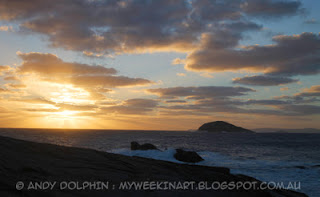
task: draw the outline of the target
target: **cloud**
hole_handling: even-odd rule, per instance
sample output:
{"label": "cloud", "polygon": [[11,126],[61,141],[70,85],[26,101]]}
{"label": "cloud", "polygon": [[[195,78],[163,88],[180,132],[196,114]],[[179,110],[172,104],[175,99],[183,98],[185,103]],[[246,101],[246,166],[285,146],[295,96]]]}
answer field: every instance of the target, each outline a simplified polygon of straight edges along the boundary
{"label": "cloud", "polygon": [[52,101],[48,100],[44,98],[23,98],[19,99],[14,99],[11,101],[26,102],[24,103],[39,104],[46,104],[55,105],[56,103]]}
{"label": "cloud", "polygon": [[213,78],[213,77],[210,73],[206,72],[204,72],[199,75],[206,78]]}
{"label": "cloud", "polygon": [[12,26],[0,26],[0,31],[13,31],[13,30]]}
{"label": "cloud", "polygon": [[295,96],[298,97],[310,97],[317,96],[317,97],[319,96],[320,98],[320,85],[317,85],[313,86],[309,87],[311,88],[306,89],[301,92],[296,94]]}
{"label": "cloud", "polygon": [[173,65],[184,64],[185,64],[185,60],[179,58],[175,58],[172,62]]}
{"label": "cloud", "polygon": [[[186,113],[202,113],[200,114],[209,116],[213,114],[223,113],[242,114],[249,114],[270,115],[275,115],[279,116],[288,115],[294,115],[296,114],[292,114],[285,112],[287,111],[281,111],[274,109],[270,109],[248,108],[243,108],[238,105],[225,102],[227,103],[221,104],[223,103],[217,104],[210,103],[202,104],[197,104],[181,105],[177,105],[162,107],[165,111],[173,111],[177,112],[179,111],[183,111]],[[210,100],[213,101],[214,103],[214,100]]]}
{"label": "cloud", "polygon": [[[51,46],[56,47],[61,47],[70,50],[79,51],[92,55],[97,54],[122,53],[135,53],[159,51],[178,51],[182,52],[190,51],[197,47],[198,39],[204,32],[212,32],[212,29],[229,28],[219,22],[223,21],[232,21],[238,23],[248,19],[252,16],[262,16],[266,17],[298,14],[301,7],[300,3],[295,1],[275,0],[261,0],[257,1],[247,0],[240,1],[236,0],[220,1],[197,0],[149,1],[131,0],[133,1],[90,1],[86,0],[70,1],[57,0],[53,2],[49,0],[36,0],[24,1],[12,0],[12,1],[0,1],[0,20],[12,22],[20,24],[20,31],[25,32],[36,32],[42,34],[47,35]],[[238,30],[242,31],[240,27]]]}
{"label": "cloud", "polygon": [[21,83],[19,84],[13,84],[11,83],[6,85],[14,89],[20,89],[28,87],[26,85]]}
{"label": "cloud", "polygon": [[106,113],[116,113],[120,114],[137,115],[137,114],[141,115],[149,113],[153,111],[158,105],[158,101],[151,99],[131,99],[124,101],[122,104],[114,106],[108,107],[102,107],[101,110]]}
{"label": "cloud", "polygon": [[4,76],[4,80],[11,81],[19,81],[19,78],[15,76],[6,76],[5,78]]}
{"label": "cloud", "polygon": [[69,110],[70,111],[91,111],[96,109],[98,107],[95,105],[80,105],[70,104],[60,103],[62,104],[57,104],[54,106],[59,107],[59,111]]}
{"label": "cloud", "polygon": [[249,88],[239,87],[214,86],[202,86],[198,87],[178,87],[164,88],[152,89],[148,89],[147,92],[150,93],[159,95],[161,97],[167,98],[186,97],[189,99],[195,99],[219,97],[240,96],[245,95],[250,92],[254,92],[255,90]]}
{"label": "cloud", "polygon": [[290,101],[286,101],[273,99],[267,100],[257,100],[251,99],[245,102],[243,102],[243,104],[250,105],[264,105],[269,106],[282,105],[291,103]]}
{"label": "cloud", "polygon": [[5,93],[10,93],[11,91],[7,89],[1,88],[0,89],[0,94]]}
{"label": "cloud", "polygon": [[90,65],[78,63],[73,63],[65,62],[59,58],[55,55],[47,53],[37,53],[33,52],[29,53],[25,53],[17,52],[18,55],[23,61],[22,65],[19,67],[19,71],[23,73],[34,72],[39,73],[43,75],[57,75],[61,74],[70,75],[70,74],[75,75],[80,75],[101,74],[116,74],[117,71],[113,68],[108,68],[101,66]]}
{"label": "cloud", "polygon": [[298,82],[299,80],[286,77],[271,76],[265,75],[261,75],[259,76],[250,76],[239,78],[237,78],[233,79],[233,83],[238,84],[246,85],[259,86],[274,86],[281,85],[285,84]]}
{"label": "cloud", "polygon": [[125,105],[140,107],[143,107],[150,108],[154,107],[158,105],[158,101],[151,99],[130,99],[126,101],[125,100]]}
{"label": "cloud", "polygon": [[[166,105],[158,106],[160,114],[164,114],[168,115],[175,114],[170,112],[183,113],[187,113],[201,115],[206,115],[208,116],[219,113],[226,114],[249,114],[277,116],[289,116],[293,117],[305,115],[312,115],[319,114],[318,105],[312,103],[320,101],[316,99],[303,99],[300,97],[292,96],[270,99],[246,99],[237,96],[243,96],[256,91],[252,89],[240,87],[235,87],[213,86],[203,87],[180,87],[166,88],[150,89],[146,91],[153,94],[157,94]],[[319,87],[314,86],[302,92],[310,92],[315,95],[319,95],[317,94]],[[176,99],[182,97],[185,99]],[[313,105],[315,109],[312,109]]]}
{"label": "cloud", "polygon": [[187,75],[184,73],[177,73],[176,75],[181,77],[185,77]]}
{"label": "cloud", "polygon": [[2,74],[4,72],[11,70],[11,67],[9,66],[4,66],[0,65],[0,74]]}
{"label": "cloud", "polygon": [[311,104],[318,105],[320,100],[320,89],[319,85],[314,85],[316,86],[312,86],[309,88],[307,88],[291,96],[288,95],[276,96],[273,98],[277,100],[286,101],[287,103],[288,104],[299,105],[303,105],[307,104],[309,105]]}
{"label": "cloud", "polygon": [[241,100],[226,98],[220,99],[213,98],[209,99],[205,99],[199,100],[191,104],[176,105],[166,106],[159,107],[166,112],[174,111],[175,112],[184,111],[184,113],[200,113],[208,116],[214,114],[220,113],[235,114],[254,114],[258,115],[287,116],[307,116],[311,115],[320,114],[320,107],[317,105],[313,105],[299,104],[293,100],[279,100],[275,99],[257,100],[249,99],[251,100]]}
{"label": "cloud", "polygon": [[187,103],[187,101],[185,100],[167,100],[164,102],[169,103]]}
{"label": "cloud", "polygon": [[302,11],[300,8],[301,8],[301,2],[297,1],[285,1],[265,0],[247,0],[241,4],[241,8],[245,11],[246,14],[255,16],[260,17],[276,17],[288,15],[292,15]]}
{"label": "cloud", "polygon": [[68,111],[92,111],[98,108],[98,106],[94,105],[90,105],[88,104],[84,105],[74,104],[64,103],[60,103],[54,102],[45,98],[39,97],[36,97],[32,98],[28,98],[12,99],[11,101],[21,102],[36,105],[43,105],[41,104],[51,105],[55,107],[56,108],[24,108],[25,111],[34,112],[59,112],[67,110]]}
{"label": "cloud", "polygon": [[134,86],[143,85],[147,85],[153,83],[152,81],[146,79],[138,78],[132,78],[124,76],[118,76],[112,75],[118,72],[113,68],[106,68],[102,66],[91,65],[76,63],[77,62],[72,63],[63,61],[55,55],[51,54],[37,53],[34,52],[30,53],[21,53],[21,52],[17,54],[23,61],[22,65],[18,69],[18,73],[22,74],[35,73],[41,76],[42,80],[59,83],[72,84],[87,89],[93,93],[94,91],[102,93],[106,93],[107,88],[122,87]]}
{"label": "cloud", "polygon": [[289,89],[289,87],[283,87],[279,89],[282,91],[288,91]]}
{"label": "cloud", "polygon": [[45,108],[24,108],[21,110],[31,112],[42,112],[47,113],[56,112],[60,112],[60,111],[59,109]]}
{"label": "cloud", "polygon": [[305,24],[318,24],[319,22],[314,18],[304,21]]}
{"label": "cloud", "polygon": [[100,75],[96,75],[94,76],[73,76],[65,78],[61,81],[60,79],[59,82],[62,83],[70,83],[78,86],[87,87],[97,86],[113,88],[118,87],[124,87],[135,86],[152,84],[152,81],[146,79],[138,78],[133,78],[122,76],[110,76]]}
{"label": "cloud", "polygon": [[319,34],[309,33],[301,33],[303,34],[289,36],[285,35],[281,35],[273,37],[274,44],[261,46],[259,45],[246,46],[241,49],[229,48],[221,48],[217,47],[216,43],[211,41],[214,39],[214,35],[211,35],[202,43],[202,47],[188,55],[186,61],[185,68],[189,70],[198,71],[208,71],[212,72],[231,71],[246,70],[263,72],[275,75],[285,75],[289,76],[296,75],[310,75],[319,73],[320,69],[320,38]]}
{"label": "cloud", "polygon": [[320,106],[316,105],[282,105],[284,106],[279,106],[280,109],[299,115],[309,115],[320,114]]}

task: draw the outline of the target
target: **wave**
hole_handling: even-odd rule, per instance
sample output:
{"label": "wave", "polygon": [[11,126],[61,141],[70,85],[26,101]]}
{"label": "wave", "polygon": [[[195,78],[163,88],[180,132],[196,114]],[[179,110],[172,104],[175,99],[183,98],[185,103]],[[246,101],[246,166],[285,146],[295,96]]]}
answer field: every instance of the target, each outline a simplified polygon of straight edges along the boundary
{"label": "wave", "polygon": [[[215,152],[207,151],[199,151],[198,154],[205,160],[194,164],[189,162],[188,164],[194,165],[217,166],[228,167],[233,174],[243,174],[254,177],[263,181],[282,182],[286,183],[293,182],[301,182],[302,187],[301,192],[307,193],[311,196],[316,196],[314,194],[320,191],[315,191],[315,185],[320,184],[320,180],[317,184],[313,180],[319,180],[320,174],[319,164],[311,164],[300,162],[291,162],[279,160],[271,161],[273,160],[259,160],[252,157],[234,157]],[[151,150],[142,151],[142,150],[131,151],[130,149],[116,149],[109,152],[130,156],[136,156],[161,160],[179,163],[186,163],[177,160],[174,158],[175,150],[174,148],[170,148],[163,151]]]}

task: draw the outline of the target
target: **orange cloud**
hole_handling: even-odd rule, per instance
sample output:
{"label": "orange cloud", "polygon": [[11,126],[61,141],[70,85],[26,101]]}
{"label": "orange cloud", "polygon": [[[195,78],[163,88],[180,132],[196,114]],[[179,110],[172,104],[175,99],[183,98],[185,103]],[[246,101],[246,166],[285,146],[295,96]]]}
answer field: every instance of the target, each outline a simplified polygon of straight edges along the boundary
{"label": "orange cloud", "polygon": [[313,85],[315,86],[311,86],[310,88],[305,89],[301,92],[295,95],[296,96],[308,97],[313,96],[320,96],[320,85]]}
{"label": "orange cloud", "polygon": [[77,63],[73,63],[65,62],[59,58],[55,55],[47,53],[46,54],[42,53],[37,53],[33,52],[29,53],[25,53],[17,52],[18,55],[23,61],[22,65],[19,68],[19,72],[23,73],[34,72],[39,73],[43,75],[57,75],[62,74],[67,75],[71,75],[100,74],[100,75],[104,74],[108,75],[109,74],[116,74],[116,70],[112,68],[108,68],[101,66],[83,64]]}
{"label": "orange cloud", "polygon": [[[66,62],[59,58],[55,55],[47,53],[37,53],[33,52],[29,53],[23,53],[19,52],[18,55],[23,61],[21,65],[17,69],[17,73],[23,76],[31,74],[36,74],[40,80],[50,82],[62,84],[71,84],[76,87],[80,87],[84,89],[90,93],[93,99],[102,99],[106,96],[102,95],[111,91],[109,88],[122,87],[127,87],[144,85],[148,85],[154,83],[148,79],[138,78],[130,78],[130,77],[114,75],[118,72],[113,68],[108,68],[98,65],[93,65]],[[21,86],[10,84],[9,86],[16,88],[23,88]]]}

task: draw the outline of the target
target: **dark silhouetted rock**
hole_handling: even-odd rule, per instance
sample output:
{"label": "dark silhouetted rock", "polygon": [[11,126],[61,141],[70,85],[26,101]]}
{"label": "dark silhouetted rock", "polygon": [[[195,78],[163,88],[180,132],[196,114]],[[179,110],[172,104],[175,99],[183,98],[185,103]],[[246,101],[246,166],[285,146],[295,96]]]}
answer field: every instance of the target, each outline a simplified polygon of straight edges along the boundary
{"label": "dark silhouetted rock", "polygon": [[131,141],[131,150],[158,150],[160,149],[156,149],[158,148],[152,144],[148,143],[140,145],[138,142],[133,141],[132,143]]}
{"label": "dark silhouetted rock", "polygon": [[202,131],[217,132],[230,132],[247,133],[254,133],[253,131],[240,127],[238,127],[229,123],[222,121],[215,121],[217,122],[212,122],[203,124],[198,130]]}
{"label": "dark silhouetted rock", "polygon": [[185,151],[181,149],[176,149],[176,153],[174,155],[175,158],[180,161],[187,162],[195,163],[198,162],[205,160],[195,152],[191,151]]}

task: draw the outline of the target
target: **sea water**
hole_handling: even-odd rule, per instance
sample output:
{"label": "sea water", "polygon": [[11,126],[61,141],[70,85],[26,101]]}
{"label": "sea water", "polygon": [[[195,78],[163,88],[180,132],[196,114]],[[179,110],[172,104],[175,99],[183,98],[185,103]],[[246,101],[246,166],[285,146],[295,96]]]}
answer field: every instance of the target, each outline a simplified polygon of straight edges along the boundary
{"label": "sea water", "polygon": [[[198,152],[200,156],[205,160],[195,165],[218,166],[227,167],[231,169],[231,173],[251,176],[263,181],[280,182],[288,183],[291,182],[301,182],[301,191],[307,194],[311,197],[316,197],[320,196],[320,134],[304,134],[272,133],[246,133],[242,134],[230,133],[214,133],[198,132],[176,131],[128,131],[106,130],[67,130],[23,129],[0,129],[0,135],[38,142],[50,143],[67,146],[84,147],[131,156],[138,156],[180,163],[184,163],[174,159],[175,148],[181,148]],[[161,151],[152,150],[144,151],[130,151],[130,141],[136,141],[140,143],[151,143],[157,146]]]}

